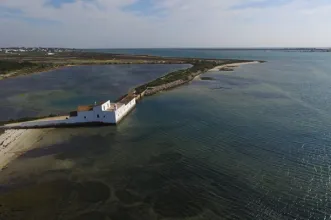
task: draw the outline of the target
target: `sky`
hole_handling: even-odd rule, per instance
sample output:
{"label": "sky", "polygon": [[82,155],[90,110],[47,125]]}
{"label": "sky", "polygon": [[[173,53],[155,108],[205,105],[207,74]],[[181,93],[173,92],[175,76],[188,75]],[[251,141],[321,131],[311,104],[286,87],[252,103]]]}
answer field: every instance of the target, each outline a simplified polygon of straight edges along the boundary
{"label": "sky", "polygon": [[143,48],[206,47],[331,47],[331,0],[0,0],[0,47],[19,46],[63,47],[78,48]]}

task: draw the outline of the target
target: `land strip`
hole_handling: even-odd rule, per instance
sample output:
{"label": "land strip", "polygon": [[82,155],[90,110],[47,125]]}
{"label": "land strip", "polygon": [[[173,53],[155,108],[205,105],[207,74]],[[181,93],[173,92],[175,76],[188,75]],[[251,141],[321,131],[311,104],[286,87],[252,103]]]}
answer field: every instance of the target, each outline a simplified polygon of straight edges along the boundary
{"label": "land strip", "polygon": [[105,65],[128,64],[181,64],[189,62],[189,59],[183,58],[172,58],[143,55],[131,55],[111,54],[103,53],[81,52],[67,52],[65,53],[60,53],[52,55],[47,55],[38,53],[8,54],[0,53],[0,80],[3,79],[10,78],[22,75],[44,72],[56,69],[70,66],[89,65]]}
{"label": "land strip", "polygon": [[197,60],[192,63],[192,67],[187,69],[175,71],[157,79],[142,85],[135,88],[134,92],[140,97],[153,95],[159,92],[170,89],[174,88],[181,85],[189,82],[199,75],[205,72],[210,71],[226,71],[233,70],[233,68],[246,64],[265,62],[263,61],[258,61],[236,60]]}

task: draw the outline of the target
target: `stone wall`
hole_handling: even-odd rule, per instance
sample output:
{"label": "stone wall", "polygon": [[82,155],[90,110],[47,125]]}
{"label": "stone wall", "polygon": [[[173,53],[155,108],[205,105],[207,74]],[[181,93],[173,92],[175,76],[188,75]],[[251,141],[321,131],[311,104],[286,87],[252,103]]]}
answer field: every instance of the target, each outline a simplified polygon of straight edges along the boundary
{"label": "stone wall", "polygon": [[149,96],[159,92],[162,91],[170,89],[186,83],[188,82],[183,80],[182,80],[179,80],[169,83],[154,87],[151,87],[146,90],[144,94],[145,96]]}

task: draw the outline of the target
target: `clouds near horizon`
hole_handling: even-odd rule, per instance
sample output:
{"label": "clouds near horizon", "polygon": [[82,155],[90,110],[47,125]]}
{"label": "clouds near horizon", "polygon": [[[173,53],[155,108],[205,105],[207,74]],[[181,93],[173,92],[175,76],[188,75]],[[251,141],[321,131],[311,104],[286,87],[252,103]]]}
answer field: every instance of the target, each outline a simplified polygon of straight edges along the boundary
{"label": "clouds near horizon", "polygon": [[62,47],[97,48],[176,47],[295,47],[299,46],[312,47],[331,47],[331,1],[325,0],[192,0],[55,0],[0,0],[0,46],[39,46]]}

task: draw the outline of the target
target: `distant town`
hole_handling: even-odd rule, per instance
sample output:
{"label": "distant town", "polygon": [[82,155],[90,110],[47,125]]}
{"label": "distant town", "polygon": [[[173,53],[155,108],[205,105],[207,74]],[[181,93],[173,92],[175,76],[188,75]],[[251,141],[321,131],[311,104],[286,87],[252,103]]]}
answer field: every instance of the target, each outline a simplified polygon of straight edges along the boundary
{"label": "distant town", "polygon": [[0,48],[0,53],[4,53],[9,55],[12,54],[35,53],[39,53],[37,54],[43,53],[46,55],[54,55],[57,53],[68,52],[79,51],[81,51],[76,49],[70,48],[52,48],[34,47],[10,47],[6,48]]}
{"label": "distant town", "polygon": [[[6,48],[0,48],[0,54],[17,55],[31,54],[46,55],[50,55],[48,56],[54,55],[58,53],[82,52],[87,52],[87,50],[82,49],[68,48],[64,48],[42,47],[8,47]],[[203,50],[207,49],[212,50],[262,50],[267,52],[272,51],[296,52],[331,52],[331,48],[186,48],[188,49],[199,50]]]}

